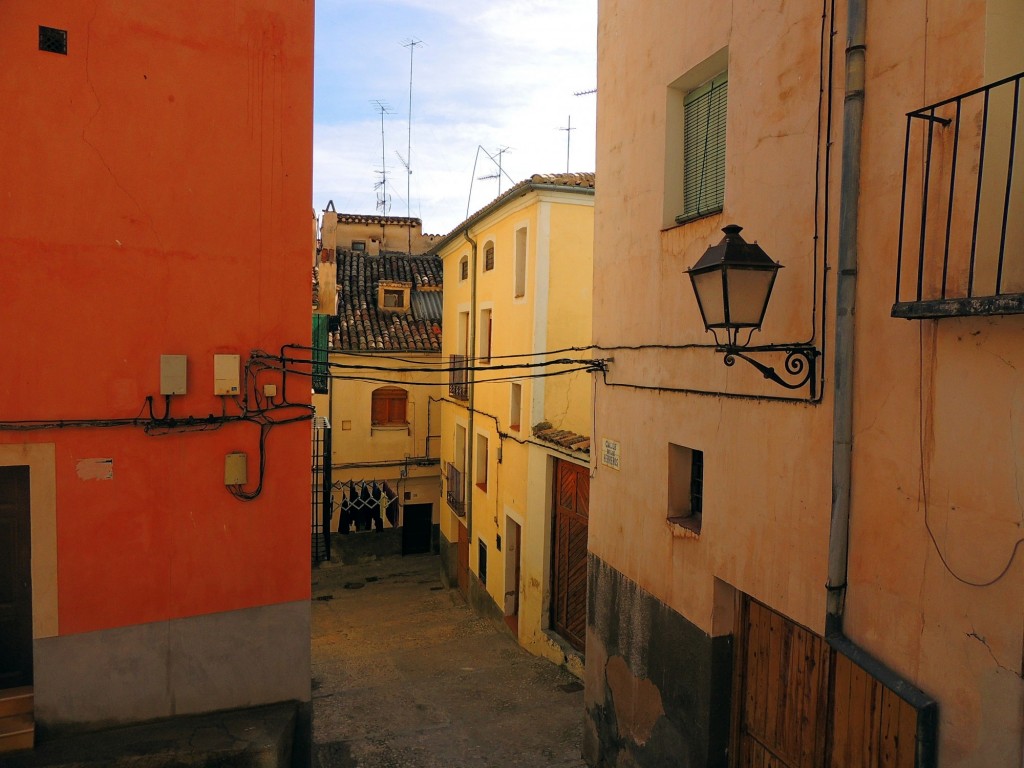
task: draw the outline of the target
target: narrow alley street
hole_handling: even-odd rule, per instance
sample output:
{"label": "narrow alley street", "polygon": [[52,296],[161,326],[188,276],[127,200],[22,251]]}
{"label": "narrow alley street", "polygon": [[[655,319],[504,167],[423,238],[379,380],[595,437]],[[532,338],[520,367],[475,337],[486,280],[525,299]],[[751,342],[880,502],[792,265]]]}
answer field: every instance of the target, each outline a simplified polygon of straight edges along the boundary
{"label": "narrow alley street", "polygon": [[580,748],[583,714],[582,684],[567,671],[523,651],[509,635],[472,612],[457,592],[442,587],[437,556],[392,557],[358,565],[327,565],[313,571],[312,642],[314,768],[540,768],[544,766],[581,768]]}

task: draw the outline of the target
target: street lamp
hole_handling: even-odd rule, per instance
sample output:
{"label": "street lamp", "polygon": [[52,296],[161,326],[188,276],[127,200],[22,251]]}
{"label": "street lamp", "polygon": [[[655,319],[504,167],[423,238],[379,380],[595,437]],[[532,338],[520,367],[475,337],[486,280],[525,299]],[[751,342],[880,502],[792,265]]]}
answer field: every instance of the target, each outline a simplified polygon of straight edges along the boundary
{"label": "street lamp", "polygon": [[[809,344],[789,344],[749,346],[753,333],[761,328],[777,275],[783,265],[771,259],[757,243],[748,243],[740,235],[742,228],[736,224],[723,227],[724,237],[717,245],[710,246],[696,264],[686,271],[690,278],[705,329],[714,335],[717,350],[724,353],[726,366],[733,366],[737,358],[742,359],[757,369],[764,377],[790,389],[797,389],[809,383],[812,399],[815,395],[814,369],[818,350]],[[759,352],[786,352],[785,367],[787,373],[798,378],[793,382],[780,377],[773,368],[751,358],[749,354]],[[748,331],[743,344],[739,342],[740,333]],[[724,344],[719,335],[719,330],[725,332]]]}

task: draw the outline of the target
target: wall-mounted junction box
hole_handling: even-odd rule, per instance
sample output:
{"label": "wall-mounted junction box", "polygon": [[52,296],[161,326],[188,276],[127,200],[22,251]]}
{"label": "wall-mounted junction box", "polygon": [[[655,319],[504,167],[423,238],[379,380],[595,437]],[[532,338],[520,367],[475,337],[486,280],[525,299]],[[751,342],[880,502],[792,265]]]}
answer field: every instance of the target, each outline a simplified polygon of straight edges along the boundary
{"label": "wall-mounted junction box", "polygon": [[277,384],[268,383],[263,385],[263,389],[264,395],[268,397],[273,397],[277,395]]}
{"label": "wall-mounted junction box", "polygon": [[225,460],[225,485],[243,485],[247,483],[247,454],[243,452],[226,453]]}
{"label": "wall-mounted junction box", "polygon": [[187,355],[168,355],[160,355],[160,395],[183,395],[187,393]]}
{"label": "wall-mounted junction box", "polygon": [[240,395],[240,356],[236,354],[214,354],[214,395]]}

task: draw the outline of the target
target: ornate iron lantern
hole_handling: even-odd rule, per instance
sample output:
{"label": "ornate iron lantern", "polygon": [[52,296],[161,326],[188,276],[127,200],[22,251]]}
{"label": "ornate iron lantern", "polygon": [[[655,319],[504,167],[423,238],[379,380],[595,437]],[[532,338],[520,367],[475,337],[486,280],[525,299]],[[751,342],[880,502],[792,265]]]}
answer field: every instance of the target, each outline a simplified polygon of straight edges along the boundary
{"label": "ornate iron lantern", "polygon": [[[742,228],[736,224],[723,227],[724,237],[717,245],[710,246],[699,260],[688,271],[705,329],[715,336],[717,350],[725,354],[724,361],[727,366],[733,366],[738,357],[754,367],[765,377],[789,389],[797,389],[805,385],[810,385],[812,399],[815,395],[815,363],[819,351],[809,344],[786,344],[749,346],[753,333],[761,328],[777,275],[783,265],[771,259],[758,244],[746,242],[740,235]],[[748,355],[756,352],[781,352],[786,354],[784,365],[787,373],[798,378],[790,382],[781,378],[772,367],[765,365]],[[748,332],[742,345],[739,340],[742,332]],[[724,342],[719,336],[720,330],[725,335]]]}

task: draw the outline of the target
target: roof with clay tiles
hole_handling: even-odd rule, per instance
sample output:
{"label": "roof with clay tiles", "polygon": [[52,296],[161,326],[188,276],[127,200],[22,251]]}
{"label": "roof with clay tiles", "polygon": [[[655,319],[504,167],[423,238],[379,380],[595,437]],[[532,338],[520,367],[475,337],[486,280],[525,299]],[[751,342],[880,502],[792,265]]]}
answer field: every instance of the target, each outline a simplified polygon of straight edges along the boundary
{"label": "roof with clay tiles", "polygon": [[[348,250],[339,250],[337,259],[339,300],[337,327],[332,323],[331,346],[336,351],[364,351],[397,352],[419,351],[439,353],[441,349],[441,320],[436,311],[443,279],[441,261],[433,256],[410,256],[390,253],[374,256]],[[383,311],[378,306],[378,286],[382,283],[410,286],[410,312]]]}

